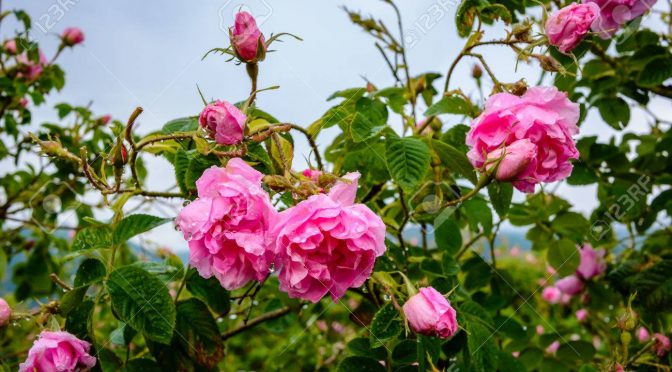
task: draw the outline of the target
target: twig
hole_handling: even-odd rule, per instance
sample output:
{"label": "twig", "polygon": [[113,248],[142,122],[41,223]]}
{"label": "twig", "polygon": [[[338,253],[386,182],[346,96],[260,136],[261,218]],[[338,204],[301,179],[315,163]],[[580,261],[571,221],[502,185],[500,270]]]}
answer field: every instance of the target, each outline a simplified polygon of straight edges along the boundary
{"label": "twig", "polygon": [[73,288],[64,282],[57,274],[53,273],[50,274],[50,279],[56,284],[62,288],[68,291],[71,291]]}
{"label": "twig", "polygon": [[232,330],[226,332],[222,335],[222,339],[225,340],[254,327],[257,325],[269,320],[279,318],[289,313],[292,309],[288,306],[281,308],[267,313],[251,320],[246,324]]}

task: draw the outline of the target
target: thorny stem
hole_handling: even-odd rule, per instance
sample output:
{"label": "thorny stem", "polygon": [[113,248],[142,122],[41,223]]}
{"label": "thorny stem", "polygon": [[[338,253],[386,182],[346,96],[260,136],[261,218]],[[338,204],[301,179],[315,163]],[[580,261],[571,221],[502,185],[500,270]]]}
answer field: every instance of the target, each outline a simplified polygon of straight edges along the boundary
{"label": "thorny stem", "polygon": [[253,319],[241,326],[232,330],[226,332],[222,335],[222,339],[225,340],[234,336],[240,333],[250,329],[263,322],[274,319],[279,318],[289,313],[292,309],[288,306],[272,311]]}

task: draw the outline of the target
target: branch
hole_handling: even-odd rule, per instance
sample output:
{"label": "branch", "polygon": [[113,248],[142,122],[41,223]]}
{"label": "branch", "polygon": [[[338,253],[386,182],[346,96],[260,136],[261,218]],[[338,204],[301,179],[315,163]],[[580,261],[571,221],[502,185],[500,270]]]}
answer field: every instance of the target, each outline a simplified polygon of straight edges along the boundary
{"label": "branch", "polygon": [[281,308],[267,313],[251,320],[246,324],[239,327],[226,332],[222,335],[222,339],[225,340],[245,331],[252,328],[257,325],[269,320],[277,319],[289,313],[292,309],[288,306]]}

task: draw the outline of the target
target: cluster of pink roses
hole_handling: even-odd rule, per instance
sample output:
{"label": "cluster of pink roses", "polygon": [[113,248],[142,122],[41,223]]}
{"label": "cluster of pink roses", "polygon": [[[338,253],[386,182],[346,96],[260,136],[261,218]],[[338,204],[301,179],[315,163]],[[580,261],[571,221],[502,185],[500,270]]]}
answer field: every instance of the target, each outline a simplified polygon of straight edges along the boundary
{"label": "cluster of pink roses", "polygon": [[654,353],[660,357],[662,357],[672,350],[672,343],[668,337],[661,333],[654,333],[653,336],[650,335],[648,330],[644,327],[640,327],[637,331],[637,338],[640,343],[645,343],[649,341],[653,337],[654,342],[652,346]]}
{"label": "cluster of pink roses", "polygon": [[489,171],[496,166],[495,178],[500,181],[511,181],[516,188],[524,192],[533,192],[536,184],[542,182],[554,182],[565,178],[571,174],[572,166],[569,160],[578,158],[579,154],[572,136],[578,133],[579,106],[568,99],[566,93],[558,91],[555,87],[531,87],[521,97],[508,93],[498,93],[488,98],[484,110],[479,117],[474,120],[466,139],[466,144],[472,149],[466,154],[474,166]]}
{"label": "cluster of pink roses", "polygon": [[281,213],[276,211],[267,192],[260,186],[263,175],[238,158],[232,158],[224,168],[213,167],[205,171],[196,183],[198,198],[185,207],[178,216],[177,223],[188,242],[190,251],[189,262],[204,277],[216,277],[224,288],[231,290],[240,288],[250,281],[262,281],[277,268],[279,272],[280,288],[291,296],[317,302],[328,292],[334,300],[343,296],[348,288],[361,286],[370,275],[376,258],[385,252],[385,226],[379,216],[364,205],[354,203],[359,173],[348,174],[325,194],[314,195]]}
{"label": "cluster of pink roses", "polygon": [[586,0],[582,3],[573,3],[554,12],[548,19],[545,25],[545,30],[551,45],[556,46],[562,53],[568,53],[581,43],[583,39],[591,29],[603,39],[607,39],[614,35],[621,26],[645,13],[655,4],[656,0]]}
{"label": "cluster of pink roses", "polygon": [[[542,291],[542,296],[548,303],[555,304],[561,302],[566,302],[573,296],[580,294],[584,288],[584,282],[602,274],[606,269],[606,264],[604,260],[605,251],[602,249],[598,250],[594,250],[590,244],[585,244],[579,249],[580,253],[580,263],[574,275],[567,276],[556,281],[555,285],[547,287]],[[587,314],[580,313],[576,316],[581,322]]]}

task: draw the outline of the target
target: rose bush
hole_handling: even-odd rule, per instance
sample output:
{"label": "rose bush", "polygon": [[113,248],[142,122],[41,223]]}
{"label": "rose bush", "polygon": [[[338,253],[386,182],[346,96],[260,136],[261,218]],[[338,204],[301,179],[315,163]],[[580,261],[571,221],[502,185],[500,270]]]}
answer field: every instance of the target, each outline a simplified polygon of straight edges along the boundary
{"label": "rose bush", "polygon": [[[274,43],[297,35],[263,32],[250,12],[239,11],[231,22],[228,45],[212,48],[206,58],[227,57],[234,72],[242,63],[250,82],[250,95],[207,102],[202,94],[204,108],[143,134],[135,125],[143,110],[100,116],[86,106],[56,104],[57,123],[33,123],[32,111],[65,85],[64,71],[56,64],[61,53],[84,42],[79,28],[63,29],[54,49],[30,38],[32,19],[20,9],[0,12],[0,22],[13,16],[19,28],[0,47],[0,160],[5,161],[0,179],[0,280],[0,365],[3,370],[47,371],[104,370],[146,370],[537,371],[645,371],[670,369],[672,234],[669,225],[672,209],[669,113],[659,109],[671,100],[670,6],[649,1],[523,2],[461,1],[455,12],[456,31],[466,41],[462,47],[444,52],[446,74],[416,72],[409,60],[411,39],[404,37],[406,17],[392,0],[385,0],[397,16],[393,23],[345,9],[352,22],[373,38],[390,78],[341,88],[329,98],[335,104],[313,123],[290,123],[276,118],[257,103],[259,93],[273,98],[274,87],[258,87],[258,75],[283,48]],[[168,191],[148,188],[153,172],[144,162],[150,155],[161,159],[173,167],[176,186]],[[187,255],[135,238],[165,224],[173,224],[183,237],[172,247],[188,249]],[[524,80],[481,52],[493,47],[540,73],[536,79]],[[596,196],[594,209],[560,196],[560,186]],[[182,204],[165,217],[137,213],[137,205],[153,204],[158,214],[170,199]],[[457,82],[451,80],[468,66],[472,75]],[[311,151],[297,154],[305,142]],[[295,159],[305,156],[307,167]]]}

